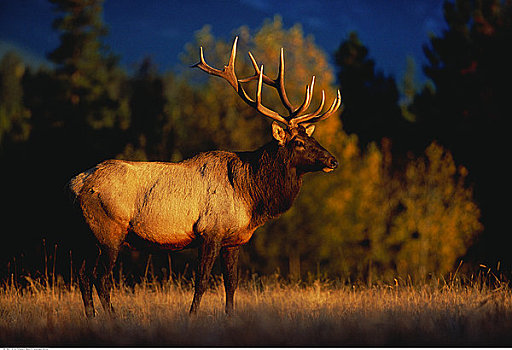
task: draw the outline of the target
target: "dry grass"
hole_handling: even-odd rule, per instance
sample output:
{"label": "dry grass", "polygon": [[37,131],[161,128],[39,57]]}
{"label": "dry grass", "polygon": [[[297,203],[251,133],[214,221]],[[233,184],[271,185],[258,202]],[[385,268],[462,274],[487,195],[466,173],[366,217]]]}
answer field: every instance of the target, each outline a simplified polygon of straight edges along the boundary
{"label": "dry grass", "polygon": [[4,346],[318,346],[377,346],[382,345],[403,346],[455,346],[512,346],[512,305],[511,290],[506,286],[494,291],[480,284],[426,284],[422,286],[400,285],[356,286],[335,286],[331,284],[316,282],[308,286],[258,280],[244,283],[236,293],[236,314],[228,317],[223,312],[224,295],[219,283],[205,295],[198,316],[190,317],[187,312],[192,296],[191,285],[172,283],[139,285],[133,291],[118,285],[113,292],[113,302],[116,309],[116,318],[110,318],[100,309],[96,318],[89,320],[85,318],[79,292],[74,288],[47,288],[32,281],[32,287],[22,290],[7,286],[0,294],[0,343]]}

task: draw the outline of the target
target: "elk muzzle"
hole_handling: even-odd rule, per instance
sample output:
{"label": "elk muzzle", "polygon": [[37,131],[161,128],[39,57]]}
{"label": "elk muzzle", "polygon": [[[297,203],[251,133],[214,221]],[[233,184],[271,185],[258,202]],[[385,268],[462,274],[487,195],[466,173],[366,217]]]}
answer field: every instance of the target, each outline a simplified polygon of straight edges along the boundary
{"label": "elk muzzle", "polygon": [[329,157],[329,158],[324,161],[325,166],[322,170],[327,173],[328,172],[330,172],[337,168],[338,164],[338,161],[332,156]]}

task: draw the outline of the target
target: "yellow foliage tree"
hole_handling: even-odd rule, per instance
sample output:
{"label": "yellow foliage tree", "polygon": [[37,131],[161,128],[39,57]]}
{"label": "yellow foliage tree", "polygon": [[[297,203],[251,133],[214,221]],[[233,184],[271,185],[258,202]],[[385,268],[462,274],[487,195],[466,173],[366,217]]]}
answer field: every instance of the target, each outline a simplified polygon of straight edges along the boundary
{"label": "yellow foliage tree", "polygon": [[463,167],[456,168],[451,154],[436,143],[432,143],[425,151],[426,158],[420,158],[412,161],[408,164],[405,174],[403,184],[397,196],[404,209],[394,219],[388,243],[402,247],[394,257],[397,273],[410,275],[419,273],[423,275],[433,271],[441,273],[445,273],[451,270],[458,259],[465,254],[468,247],[477,233],[481,231],[483,227],[479,221],[480,212],[472,197],[472,190],[464,186],[467,170]]}

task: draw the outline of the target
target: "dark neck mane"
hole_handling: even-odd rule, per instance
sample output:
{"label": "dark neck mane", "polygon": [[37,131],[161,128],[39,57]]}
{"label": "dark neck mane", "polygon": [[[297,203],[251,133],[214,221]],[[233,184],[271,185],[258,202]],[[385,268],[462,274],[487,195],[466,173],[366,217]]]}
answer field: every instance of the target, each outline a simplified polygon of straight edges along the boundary
{"label": "dark neck mane", "polygon": [[245,198],[252,208],[252,220],[254,225],[258,226],[270,219],[276,217],[289,209],[299,192],[302,182],[301,175],[297,173],[297,169],[290,167],[290,157],[286,148],[278,146],[277,142],[270,142],[259,149],[251,152],[239,152],[237,154],[241,163],[230,165],[230,180],[238,192]]}

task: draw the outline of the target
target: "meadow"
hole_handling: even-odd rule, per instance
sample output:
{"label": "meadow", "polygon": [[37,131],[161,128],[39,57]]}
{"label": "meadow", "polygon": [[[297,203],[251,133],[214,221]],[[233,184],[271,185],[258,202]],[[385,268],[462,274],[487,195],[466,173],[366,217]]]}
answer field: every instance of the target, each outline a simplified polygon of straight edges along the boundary
{"label": "meadow", "polygon": [[[224,293],[221,278],[214,279],[197,315],[189,317],[188,310],[192,297],[192,283],[182,280],[144,282],[132,287],[117,283],[113,291],[113,303],[116,310],[116,317],[110,317],[99,307],[95,318],[86,320],[78,287],[56,283],[42,283],[26,277],[27,287],[17,288],[11,283],[6,283],[0,293],[0,345],[5,346],[240,346],[512,346],[512,299],[511,290],[506,283],[491,286],[482,279],[471,281],[459,279],[448,281],[440,279],[418,284],[402,279],[396,279],[393,284],[378,283],[370,285],[317,280],[310,283],[291,283],[275,276],[267,278],[255,278],[243,281],[236,294],[235,315],[227,316],[224,312]],[[95,295],[95,306],[100,305]]]}

